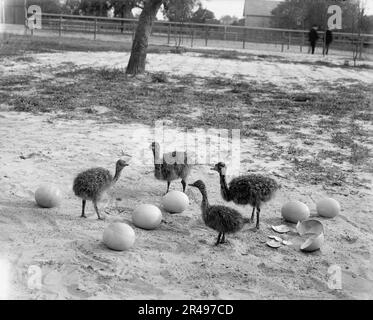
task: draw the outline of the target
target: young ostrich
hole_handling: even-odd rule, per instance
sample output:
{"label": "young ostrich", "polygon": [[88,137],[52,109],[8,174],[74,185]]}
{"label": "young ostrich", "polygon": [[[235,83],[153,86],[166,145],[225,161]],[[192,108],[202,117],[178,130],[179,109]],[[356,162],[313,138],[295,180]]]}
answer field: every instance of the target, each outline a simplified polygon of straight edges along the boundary
{"label": "young ostrich", "polygon": [[225,233],[235,233],[241,230],[245,223],[249,223],[250,219],[243,217],[237,210],[225,206],[217,205],[210,205],[208,201],[206,189],[204,182],[200,180],[188,185],[195,187],[199,189],[202,195],[201,212],[202,210],[202,218],[205,224],[209,227],[219,232],[217,240],[215,246],[225,242]]}
{"label": "young ostrich", "polygon": [[280,186],[274,179],[257,174],[252,174],[240,176],[235,178],[230,181],[229,186],[227,186],[226,177],[226,165],[222,162],[218,162],[211,170],[217,171],[220,175],[221,195],[225,201],[233,201],[235,204],[244,205],[250,204],[253,208],[251,218],[252,223],[254,219],[255,208],[256,210],[257,220],[256,227],[259,230],[259,220],[261,203],[269,201],[280,187]]}
{"label": "young ostrich", "polygon": [[162,160],[160,160],[159,153],[160,147],[157,142],[152,142],[151,146],[154,158],[154,175],[156,179],[161,180],[167,181],[167,189],[166,193],[168,193],[170,187],[171,181],[181,178],[181,183],[183,187],[183,192],[185,192],[186,186],[186,181],[188,176],[190,172],[190,165],[188,165],[187,154],[186,152],[179,152],[175,151],[171,153],[166,153],[162,155]]}
{"label": "young ostrich", "polygon": [[73,186],[73,190],[76,196],[82,198],[82,212],[81,217],[86,218],[85,211],[86,200],[92,201],[96,212],[98,217],[98,219],[102,220],[98,210],[97,203],[101,198],[105,191],[109,189],[117,182],[124,167],[129,165],[123,160],[118,160],[116,163],[116,168],[114,178],[109,171],[101,167],[89,169],[78,174],[74,180]]}

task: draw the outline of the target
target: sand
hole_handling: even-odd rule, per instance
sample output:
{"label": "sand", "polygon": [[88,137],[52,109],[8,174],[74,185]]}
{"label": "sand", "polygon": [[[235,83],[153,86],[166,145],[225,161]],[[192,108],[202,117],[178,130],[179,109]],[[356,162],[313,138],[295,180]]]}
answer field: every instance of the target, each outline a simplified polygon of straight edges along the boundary
{"label": "sand", "polygon": [[[254,168],[276,177],[283,186],[274,199],[262,208],[260,232],[248,225],[238,234],[228,236],[229,244],[215,247],[216,233],[203,225],[199,209],[201,197],[197,190],[187,189],[191,206],[181,214],[173,215],[163,212],[164,221],[158,230],[148,231],[134,227],[137,241],[132,249],[124,252],[117,252],[107,249],[102,242],[103,229],[112,221],[122,221],[131,225],[131,214],[137,205],[148,203],[159,205],[167,184],[155,180],[152,171],[152,156],[149,145],[154,135],[154,128],[138,124],[125,125],[104,123],[98,120],[67,120],[56,118],[54,114],[35,115],[15,112],[3,104],[0,108],[0,176],[1,182],[0,205],[0,264],[3,298],[22,299],[373,299],[373,264],[372,258],[373,236],[372,191],[370,187],[328,189],[281,178],[282,170],[286,170],[286,164],[251,158],[241,164],[241,173]],[[372,83],[371,72],[342,69],[338,72],[326,67],[311,75],[310,66],[277,64],[276,68],[269,63],[252,62],[242,63],[206,58],[202,69],[202,58],[194,56],[162,55],[149,55],[149,71],[210,74],[229,77],[239,71],[246,72],[253,70],[258,81],[281,81],[290,86],[302,79],[305,90],[311,90],[308,79],[317,87],[317,80],[335,81],[345,78]],[[333,219],[318,218],[325,226],[325,242],[321,250],[309,255],[298,250],[302,240],[290,223],[291,232],[282,236],[271,230],[271,226],[283,223],[280,212],[281,206],[290,199],[301,200],[309,206],[312,215],[316,215],[316,201],[325,196],[331,196],[340,202],[342,209],[340,215]],[[123,152],[131,154],[130,166],[124,169],[122,177],[100,206],[106,221],[98,221],[90,202],[87,208],[88,219],[80,219],[81,201],[72,193],[72,182],[76,174],[86,168],[101,166],[113,171],[116,158],[124,157]],[[65,53],[32,55],[36,62],[26,64],[9,62],[8,66],[2,66],[1,71],[7,74],[21,74],[29,67],[29,72],[40,77],[52,77],[48,69],[72,61],[78,66],[112,67],[124,66],[128,55],[119,53]],[[34,202],[34,192],[40,183],[53,183],[63,191],[63,203],[58,209],[39,209]],[[218,175],[210,170],[210,165],[199,165],[192,170],[190,181],[202,179],[207,183],[210,202],[223,204],[219,191]],[[274,250],[265,245],[269,235],[277,235],[294,243]],[[242,139],[241,153],[248,157],[258,149],[247,139]],[[337,265],[342,275],[342,288],[332,288],[332,272]],[[250,216],[252,208],[236,207],[246,216]],[[172,189],[181,190],[181,183],[173,182]],[[175,128],[175,136],[182,137],[183,131]],[[161,62],[165,59],[169,61],[168,66]]]}

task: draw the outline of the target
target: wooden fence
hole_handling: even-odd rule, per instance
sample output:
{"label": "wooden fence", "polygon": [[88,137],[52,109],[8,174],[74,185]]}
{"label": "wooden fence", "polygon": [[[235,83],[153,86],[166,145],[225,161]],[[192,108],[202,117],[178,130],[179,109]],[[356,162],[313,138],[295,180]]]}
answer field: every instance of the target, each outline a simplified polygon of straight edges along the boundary
{"label": "wooden fence", "polygon": [[[283,51],[295,46],[298,47],[300,52],[304,51],[304,47],[308,48],[308,30],[297,30],[221,25],[186,23],[181,23],[162,21],[155,21],[152,30],[152,34],[151,41],[158,44],[164,44],[171,45],[180,40],[183,46],[206,46],[215,47],[224,44],[225,47],[239,48],[246,48],[248,43],[274,44],[279,50]],[[99,35],[114,35],[133,38],[138,21],[134,19],[108,18],[104,17],[71,15],[63,15],[42,13],[42,29],[56,32],[60,36],[70,33],[76,33],[91,34],[92,39],[97,39]],[[353,47],[359,48],[361,58],[362,53],[373,53],[373,34],[357,34],[333,32],[333,49],[351,51]],[[320,37],[319,46],[323,46],[323,32],[319,32]]]}

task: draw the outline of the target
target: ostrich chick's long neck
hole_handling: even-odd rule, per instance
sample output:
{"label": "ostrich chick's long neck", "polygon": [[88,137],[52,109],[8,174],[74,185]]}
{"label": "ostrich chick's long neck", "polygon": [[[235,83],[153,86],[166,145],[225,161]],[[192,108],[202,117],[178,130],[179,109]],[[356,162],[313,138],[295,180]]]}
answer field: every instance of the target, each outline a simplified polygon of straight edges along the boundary
{"label": "ostrich chick's long neck", "polygon": [[221,172],[220,174],[220,178],[221,192],[222,196],[226,202],[231,200],[228,186],[227,185],[225,175],[224,176]]}
{"label": "ostrich chick's long neck", "polygon": [[115,174],[112,182],[112,185],[116,183],[120,177],[122,171],[122,167],[120,170],[120,168],[116,168]]}
{"label": "ostrich chick's long neck", "polygon": [[201,195],[202,193],[202,198],[201,209],[203,217],[205,216],[209,207],[209,203],[208,201],[206,189],[202,188],[204,189],[200,189]]}

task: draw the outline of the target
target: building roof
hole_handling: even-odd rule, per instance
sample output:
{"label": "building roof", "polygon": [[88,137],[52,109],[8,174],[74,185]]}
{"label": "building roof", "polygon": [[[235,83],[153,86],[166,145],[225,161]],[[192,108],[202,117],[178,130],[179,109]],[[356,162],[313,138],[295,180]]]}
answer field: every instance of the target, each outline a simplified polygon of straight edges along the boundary
{"label": "building roof", "polygon": [[252,15],[265,16],[271,16],[271,11],[282,1],[264,0],[245,0],[244,12],[244,16]]}

